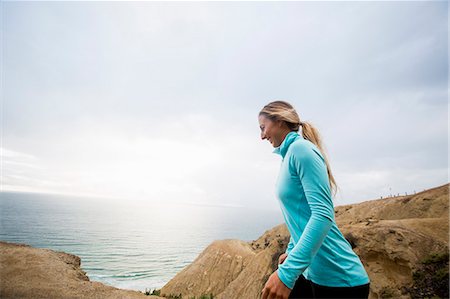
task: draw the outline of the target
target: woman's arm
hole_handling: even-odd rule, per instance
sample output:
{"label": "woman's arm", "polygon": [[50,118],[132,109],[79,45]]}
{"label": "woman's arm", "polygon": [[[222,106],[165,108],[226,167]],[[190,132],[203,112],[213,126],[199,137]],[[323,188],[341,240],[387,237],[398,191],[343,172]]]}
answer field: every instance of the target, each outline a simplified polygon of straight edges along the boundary
{"label": "woman's arm", "polygon": [[288,255],[290,251],[294,248],[294,241],[291,235],[286,251],[284,252]]}
{"label": "woman's arm", "polygon": [[294,167],[300,179],[308,203],[311,211],[311,216],[304,230],[298,243],[292,249],[283,264],[279,265],[278,270],[278,275],[280,279],[288,288],[292,289],[297,279],[305,270],[311,264],[312,260],[317,253],[332,225],[334,217],[334,211],[326,165],[320,152],[314,145],[302,142],[293,144],[290,168]]}

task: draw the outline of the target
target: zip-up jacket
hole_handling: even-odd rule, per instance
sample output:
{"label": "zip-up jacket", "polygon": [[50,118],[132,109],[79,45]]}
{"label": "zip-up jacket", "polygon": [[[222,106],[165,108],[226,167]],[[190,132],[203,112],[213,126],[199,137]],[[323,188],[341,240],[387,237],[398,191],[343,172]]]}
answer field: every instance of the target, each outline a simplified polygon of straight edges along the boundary
{"label": "zip-up jacket", "polygon": [[301,274],[316,284],[333,287],[351,287],[369,283],[370,279],[360,259],[352,249],[350,244],[344,237],[338,228],[334,218],[335,214],[325,160],[317,146],[304,138],[295,131],[288,133],[279,147],[275,148],[274,152],[281,155],[282,161],[279,175],[276,186],[276,191],[285,222],[291,235],[289,244],[286,251],[287,257],[283,263],[278,266],[277,272],[280,279],[288,288],[292,289]]}

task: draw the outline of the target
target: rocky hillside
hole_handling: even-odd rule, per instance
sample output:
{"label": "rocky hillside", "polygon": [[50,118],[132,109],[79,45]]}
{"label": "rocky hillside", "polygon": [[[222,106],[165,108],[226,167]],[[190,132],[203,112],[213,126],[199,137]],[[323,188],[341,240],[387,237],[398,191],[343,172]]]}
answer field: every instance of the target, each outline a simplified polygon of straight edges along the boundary
{"label": "rocky hillside", "polygon": [[[368,201],[334,208],[338,226],[355,251],[360,257],[371,279],[370,298],[422,298],[427,294],[431,296],[446,290],[436,290],[435,284],[445,285],[448,298],[449,186],[449,184],[416,194]],[[277,267],[278,256],[285,251],[289,237],[289,233],[284,225],[279,225],[263,234],[259,239],[249,243],[237,240],[229,240],[215,241],[202,252],[193,263],[186,267],[161,289],[161,296],[180,295],[184,298],[199,297],[205,294],[212,294],[216,298],[260,298],[261,291],[268,277]],[[440,269],[440,275],[437,279],[432,273],[426,274],[431,286],[423,287],[414,279],[420,276],[423,261],[430,260],[430,256],[444,256],[444,264]]]}
{"label": "rocky hillside", "polygon": [[135,291],[118,289],[98,282],[89,281],[84,271],[80,270],[80,258],[74,255],[47,249],[34,248],[28,245],[11,243],[4,242],[0,242],[0,298],[9,298],[13,299],[26,298],[70,298],[74,299],[101,298],[112,298],[116,299],[129,298],[151,298],[156,299],[161,297],[153,296],[147,296],[142,293]]}

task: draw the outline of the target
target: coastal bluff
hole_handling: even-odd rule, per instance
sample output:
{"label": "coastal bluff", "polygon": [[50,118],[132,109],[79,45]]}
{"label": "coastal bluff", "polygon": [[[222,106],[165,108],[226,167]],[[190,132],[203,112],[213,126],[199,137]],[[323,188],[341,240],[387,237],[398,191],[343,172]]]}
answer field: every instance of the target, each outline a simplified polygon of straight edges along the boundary
{"label": "coastal bluff", "polygon": [[147,296],[141,292],[129,290],[120,289],[97,282],[90,281],[87,275],[80,267],[80,259],[78,256],[58,251],[47,249],[36,248],[23,244],[11,243],[0,241],[0,298],[4,299],[9,298],[13,299],[26,298],[66,298],[77,299],[100,298],[122,299],[129,298],[131,299],[146,298],[158,299],[163,297],[153,296]]}
{"label": "coastal bluff", "polygon": [[[449,202],[449,184],[438,187],[415,194],[367,201],[360,203],[335,207],[335,217],[338,227],[361,260],[371,280],[369,298],[414,298],[437,297],[448,298]],[[260,298],[261,291],[268,278],[277,268],[278,257],[285,251],[290,236],[286,227],[283,223],[267,231],[257,240],[250,242],[235,240],[222,240],[213,242],[190,264],[181,271],[161,289],[161,296],[180,295],[184,298],[199,297],[205,294],[210,294],[219,299],[241,298],[252,299]]]}
{"label": "coastal bluff", "polygon": [[[214,241],[190,264],[181,271],[159,290],[160,296],[147,296],[141,292],[120,289],[90,280],[80,266],[80,258],[74,255],[48,249],[34,248],[28,245],[0,241],[0,298],[188,298],[202,298],[235,299],[247,299],[260,298],[261,291],[268,277],[276,270],[279,255],[284,252],[289,240],[289,232],[283,223],[265,232],[258,240],[248,242],[232,239]],[[449,208],[449,184],[414,194],[367,201],[361,203],[335,207],[335,217],[339,228],[363,263],[371,280],[369,298],[448,298]]]}

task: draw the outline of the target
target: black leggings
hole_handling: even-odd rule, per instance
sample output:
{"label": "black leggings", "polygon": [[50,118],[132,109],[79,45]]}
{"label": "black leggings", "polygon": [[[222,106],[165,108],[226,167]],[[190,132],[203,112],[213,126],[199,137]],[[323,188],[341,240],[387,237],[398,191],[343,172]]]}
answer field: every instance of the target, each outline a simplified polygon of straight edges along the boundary
{"label": "black leggings", "polygon": [[311,281],[306,279],[302,274],[296,282],[290,294],[289,298],[352,298],[356,298],[367,299],[369,295],[370,283],[358,286],[350,287],[331,287],[323,286],[316,284]]}

